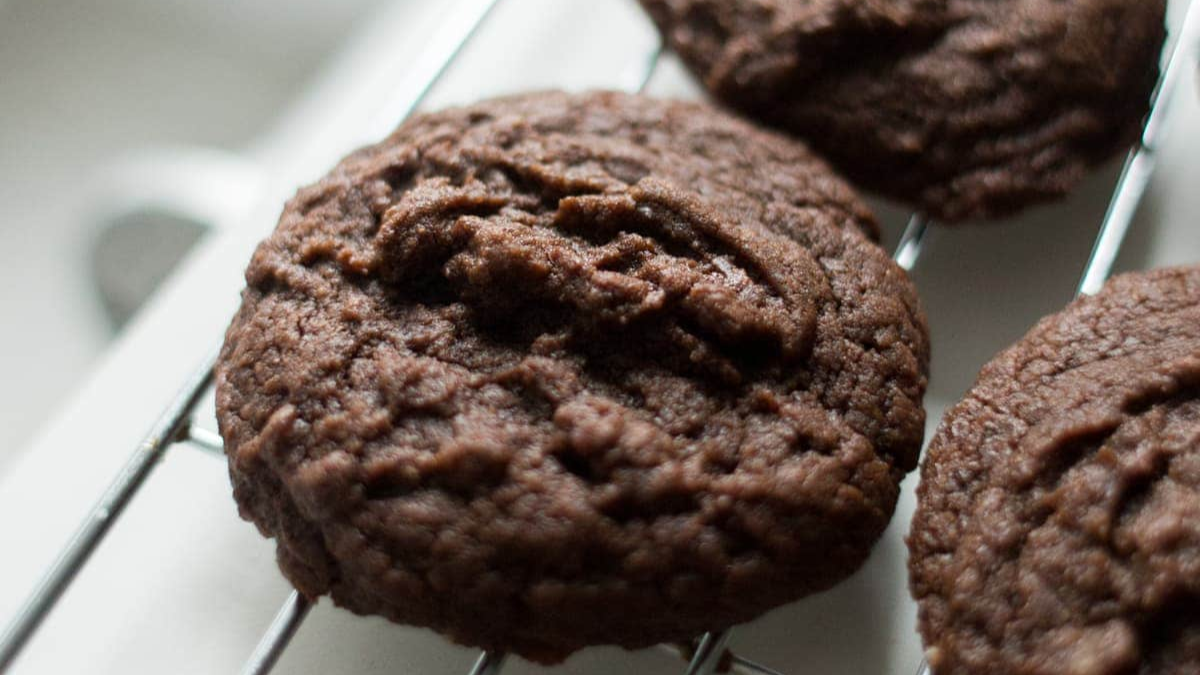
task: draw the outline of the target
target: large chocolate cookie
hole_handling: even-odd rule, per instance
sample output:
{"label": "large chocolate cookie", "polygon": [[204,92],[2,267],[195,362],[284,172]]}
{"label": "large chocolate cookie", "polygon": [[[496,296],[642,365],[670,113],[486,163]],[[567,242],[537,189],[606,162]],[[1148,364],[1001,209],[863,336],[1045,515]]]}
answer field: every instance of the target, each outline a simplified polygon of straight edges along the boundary
{"label": "large chocolate cookie", "polygon": [[276,540],[283,573],[309,597],[328,593],[341,606],[443,631],[458,641],[551,662],[589,644],[650,645],[729,625],[834,583],[856,570],[890,519],[900,478],[915,465],[922,433],[928,347],[925,323],[910,281],[864,233],[873,221],[848,188],[799,145],[703,107],[616,94],[548,94],[502,100],[415,118],[380,144],[359,151],[288,204],[277,231],[258,248],[248,269],[244,304],[230,328],[218,368],[218,408],[241,513]]}
{"label": "large chocolate cookie", "polygon": [[946,416],[928,452],[918,492],[919,504],[909,541],[912,590],[920,605],[920,628],[936,675],[1179,675],[1200,673],[1200,268],[1179,268],[1116,278],[1098,296],[1078,300],[1061,313],[1043,320],[1025,338],[986,365],[972,391]]}
{"label": "large chocolate cookie", "polygon": [[857,183],[909,203],[945,221],[1003,215],[1027,205],[1065,195],[1091,167],[1124,150],[1136,139],[1157,72],[1157,61],[1164,35],[1164,0],[641,0],[676,50],[716,96],[740,110],[801,135]]}

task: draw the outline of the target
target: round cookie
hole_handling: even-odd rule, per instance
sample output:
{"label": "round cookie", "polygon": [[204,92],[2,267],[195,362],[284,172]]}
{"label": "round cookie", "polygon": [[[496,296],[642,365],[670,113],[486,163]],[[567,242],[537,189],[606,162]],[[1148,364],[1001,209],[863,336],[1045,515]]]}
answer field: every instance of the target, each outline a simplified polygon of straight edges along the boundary
{"label": "round cookie", "polygon": [[253,254],[241,308],[228,331],[217,372],[218,415],[240,513],[277,541],[282,572],[309,598],[327,594],[345,608],[439,630],[459,642],[553,663],[590,644],[647,647],[730,625],[837,582],[858,568],[892,516],[900,479],[915,466],[923,429],[928,343],[926,324],[910,281],[868,237],[874,220],[843,182],[800,145],[705,107],[612,93],[548,93],[498,100],[413,118],[380,144],[358,151],[287,204],[278,228]]}
{"label": "round cookie", "polygon": [[1157,65],[1164,34],[1164,0],[641,0],[672,46],[715,96],[741,111],[800,135],[857,184],[900,200],[944,222],[1005,215],[1028,205],[1063,196],[1094,166],[1125,150],[1137,139],[1157,73]]}
{"label": "round cookie", "polygon": [[947,414],[929,448],[918,490],[918,507],[909,537],[911,586],[920,608],[920,627],[929,661],[936,675],[1177,675],[1200,672],[1200,268],[1190,267],[1116,277],[1096,296],[1079,299],[1060,313],[1042,320],[1027,336],[986,365],[968,396]]}

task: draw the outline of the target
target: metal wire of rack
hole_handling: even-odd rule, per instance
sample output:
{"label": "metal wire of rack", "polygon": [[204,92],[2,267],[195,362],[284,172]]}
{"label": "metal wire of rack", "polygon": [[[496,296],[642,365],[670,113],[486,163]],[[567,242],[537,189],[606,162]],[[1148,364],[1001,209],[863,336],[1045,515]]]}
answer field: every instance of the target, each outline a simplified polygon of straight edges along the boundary
{"label": "metal wire of rack", "polygon": [[[224,454],[221,437],[192,423],[199,402],[211,385],[217,352],[214,348],[166,408],[0,636],[0,673],[6,673],[85,565],[169,448],[185,442],[215,454]],[[1200,0],[1190,1],[1184,23],[1155,92],[1140,142],[1128,155],[1078,289],[1080,295],[1098,292],[1112,271],[1117,256],[1154,169],[1156,152],[1160,147],[1169,100],[1200,46]],[[433,40],[378,117],[382,133],[417,109],[493,12],[501,0],[479,0],[456,14]],[[294,591],[283,604],[244,666],[242,675],[265,675],[270,672],[307,616],[311,605],[300,593]],[[726,650],[732,634],[729,629],[699,637],[684,675],[710,675],[727,656],[733,669],[747,674],[781,675],[778,671]],[[919,213],[911,217],[895,249],[894,258],[900,267],[910,272],[918,261],[925,236],[934,223]],[[471,675],[499,675],[504,667],[505,654],[482,651],[471,670]],[[661,43],[652,53],[637,84],[629,89],[644,91],[656,71],[662,49]],[[929,675],[929,666],[922,661],[917,675]]]}

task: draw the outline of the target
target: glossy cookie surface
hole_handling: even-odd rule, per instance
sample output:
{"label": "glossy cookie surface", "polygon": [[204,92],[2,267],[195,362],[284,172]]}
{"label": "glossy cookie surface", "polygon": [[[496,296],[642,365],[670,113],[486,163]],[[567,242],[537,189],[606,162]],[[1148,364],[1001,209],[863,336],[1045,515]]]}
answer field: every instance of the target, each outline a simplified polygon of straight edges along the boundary
{"label": "glossy cookie surface", "polygon": [[875,222],[849,189],[801,145],[704,106],[615,94],[544,93],[416,117],[380,144],[360,150],[287,205],[278,228],[253,255],[241,310],[230,327],[218,370],[218,408],[237,500],[244,515],[277,540],[280,568],[308,596],[327,594],[344,607],[438,630],[459,641],[551,663],[588,644],[653,645],[748,620],[777,605],[832,585],[857,569],[890,520],[901,478],[915,466],[923,429],[928,342],[924,318],[908,277],[869,239]]}

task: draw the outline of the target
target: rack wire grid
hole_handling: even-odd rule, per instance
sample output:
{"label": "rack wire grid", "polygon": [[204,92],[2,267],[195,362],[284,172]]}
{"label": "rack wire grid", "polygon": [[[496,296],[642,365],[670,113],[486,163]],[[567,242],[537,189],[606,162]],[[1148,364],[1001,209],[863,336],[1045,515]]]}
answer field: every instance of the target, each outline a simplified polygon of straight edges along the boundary
{"label": "rack wire grid", "polygon": [[[199,403],[211,385],[218,347],[214,347],[195,374],[184,385],[140,444],[0,636],[0,673],[7,672],[105,537],[169,448],[186,441],[206,451],[223,455],[222,438],[193,422]],[[1077,295],[1098,293],[1110,274],[1155,167],[1156,154],[1161,146],[1169,100],[1200,49],[1200,0],[1190,0],[1180,30],[1155,89],[1139,143],[1129,151],[1077,289]],[[381,134],[413,113],[452,65],[502,0],[477,0],[454,14],[431,40],[418,63],[414,63],[372,130]],[[294,590],[283,604],[243,667],[242,675],[265,675],[270,672],[307,616],[311,603]],[[781,675],[779,671],[727,650],[731,629],[699,636],[690,652],[684,675],[711,675],[724,661],[734,670],[747,675]],[[920,213],[912,214],[895,249],[894,259],[905,271],[911,271],[919,260],[925,235],[934,224]],[[484,651],[477,658],[469,675],[499,675],[504,668],[505,654]],[[660,41],[652,51],[632,91],[643,92],[655,73],[664,47]],[[916,670],[917,675],[929,675],[930,669],[923,661]]]}

